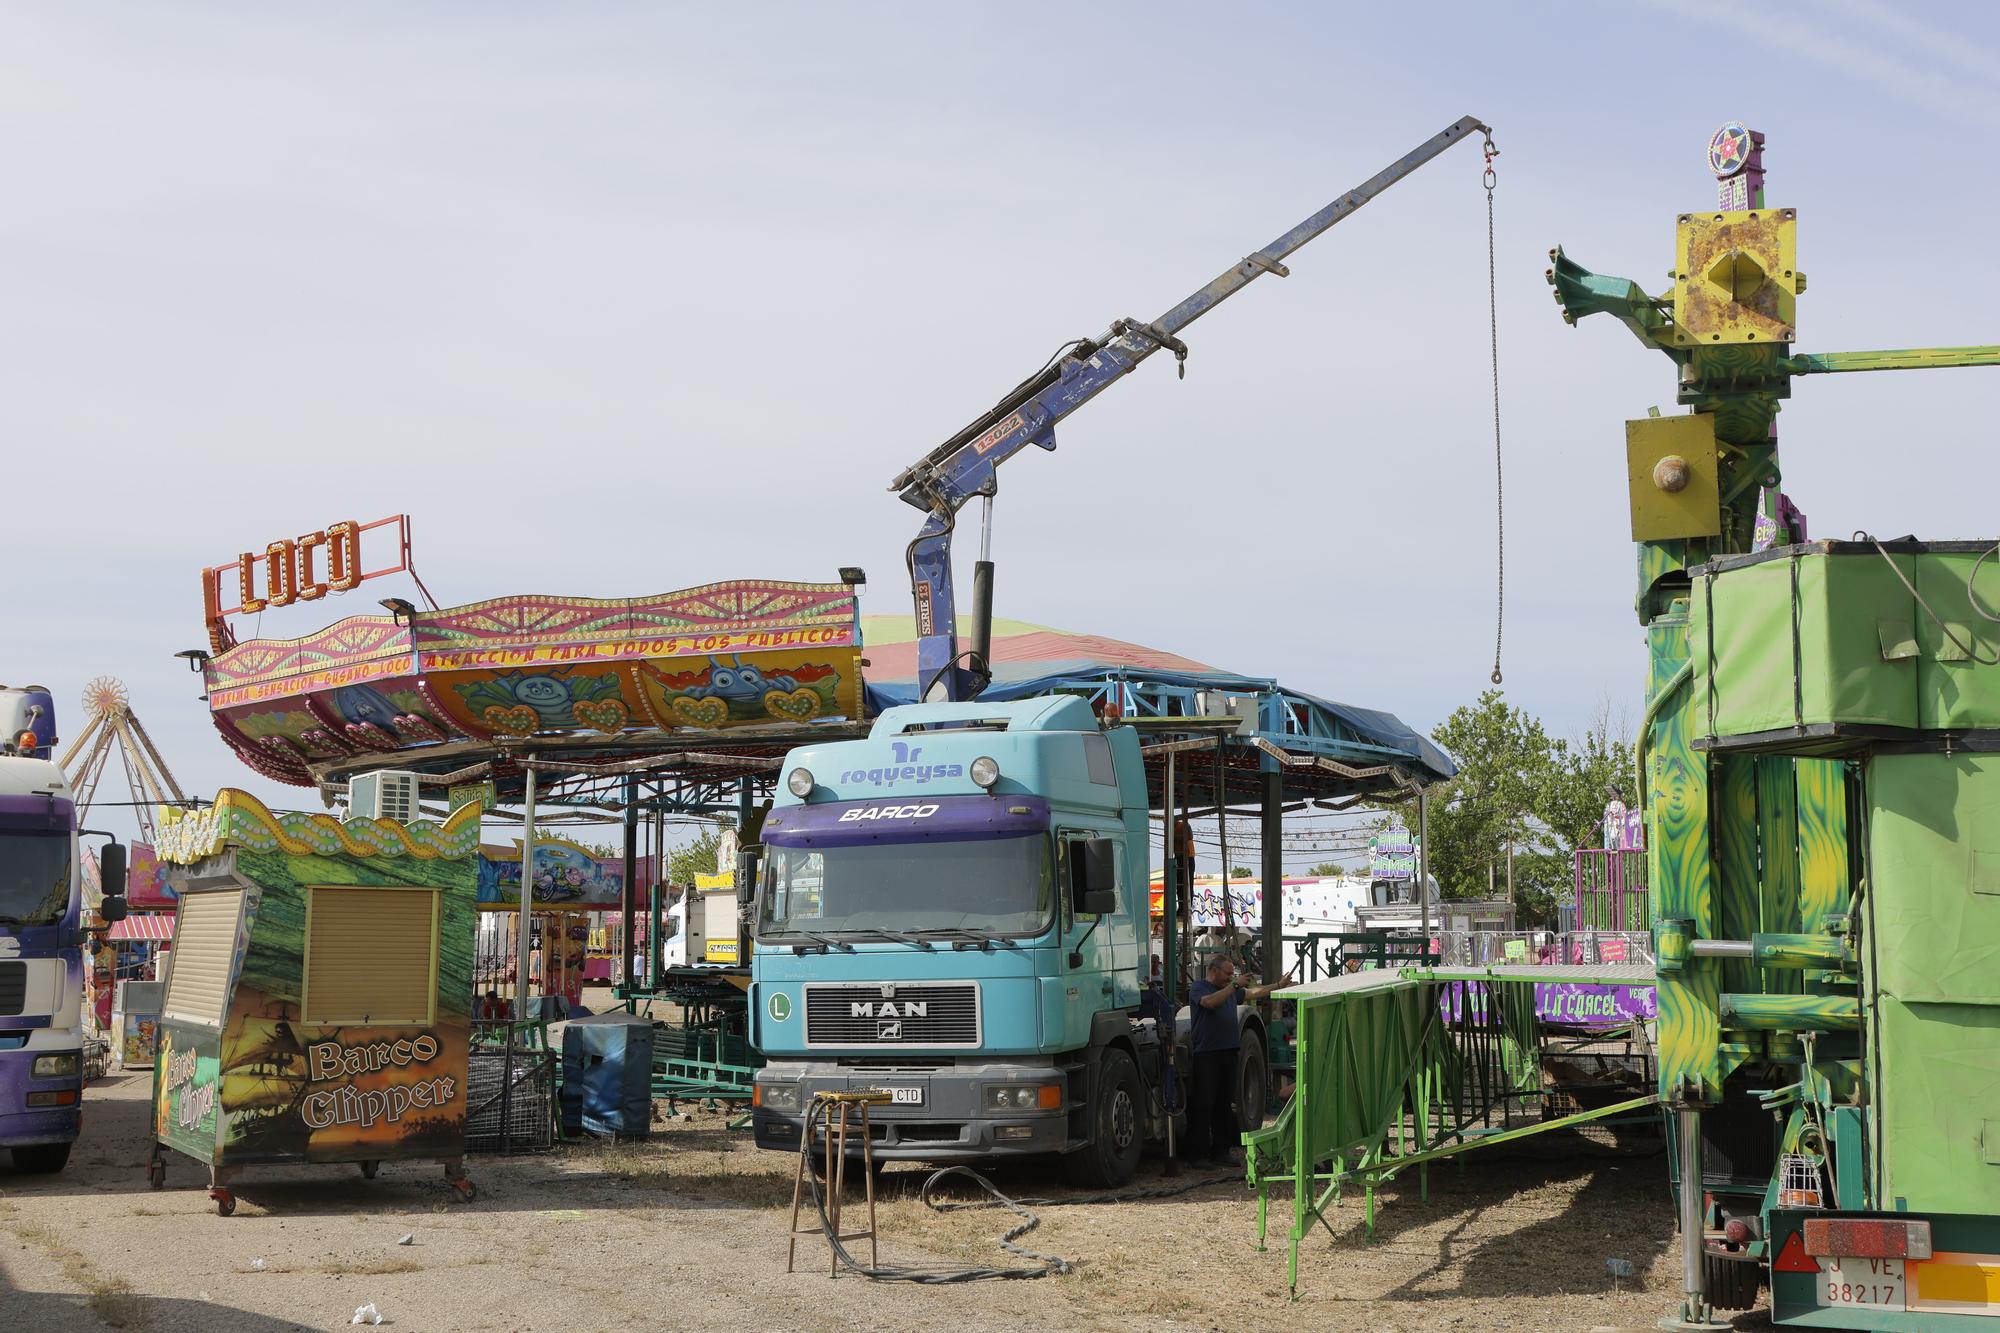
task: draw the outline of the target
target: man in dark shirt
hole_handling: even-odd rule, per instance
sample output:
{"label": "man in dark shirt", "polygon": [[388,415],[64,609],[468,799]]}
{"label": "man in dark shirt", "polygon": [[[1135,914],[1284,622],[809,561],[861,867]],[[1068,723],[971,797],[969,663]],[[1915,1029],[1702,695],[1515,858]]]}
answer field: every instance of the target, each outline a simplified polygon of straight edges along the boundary
{"label": "man in dark shirt", "polygon": [[1236,1012],[1239,1000],[1253,1003],[1270,995],[1277,986],[1243,987],[1237,980],[1235,967],[1226,955],[1218,954],[1210,958],[1204,978],[1196,982],[1190,991],[1190,1037],[1192,1073],[1188,1111],[1187,1159],[1194,1164],[1205,1159],[1223,1167],[1235,1164],[1234,1145],[1241,1140],[1235,1098],[1241,1036]]}

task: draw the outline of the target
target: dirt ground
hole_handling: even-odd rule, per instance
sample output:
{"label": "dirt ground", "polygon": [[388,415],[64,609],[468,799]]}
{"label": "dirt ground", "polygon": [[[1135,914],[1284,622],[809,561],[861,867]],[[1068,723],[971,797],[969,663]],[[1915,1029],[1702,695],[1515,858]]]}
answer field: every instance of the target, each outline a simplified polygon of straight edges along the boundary
{"label": "dirt ground", "polygon": [[[152,1192],[145,1181],[150,1074],[118,1074],[88,1089],[85,1130],[69,1168],[56,1177],[22,1177],[0,1163],[0,1328],[255,1331],[346,1328],[356,1307],[372,1301],[390,1326],[410,1330],[611,1330],[635,1328],[958,1329],[1261,1329],[1334,1326],[1374,1330],[1578,1329],[1649,1326],[1674,1302],[1678,1257],[1661,1157],[1607,1155],[1602,1146],[1553,1135],[1524,1154],[1437,1168],[1426,1203],[1412,1178],[1379,1196],[1377,1239],[1364,1238],[1358,1199],[1305,1242],[1297,1302],[1286,1296],[1283,1201],[1274,1200],[1271,1249],[1256,1251],[1254,1205],[1241,1181],[1206,1186],[1179,1198],[1038,1209],[1043,1223],[1020,1243],[1071,1260],[1067,1276],[934,1287],[827,1277],[823,1242],[801,1238],[799,1273],[784,1272],[793,1158],[759,1151],[713,1111],[666,1122],[646,1145],[572,1147],[533,1157],[470,1159],[479,1199],[456,1204],[435,1164],[387,1164],[371,1183],[350,1168],[270,1168],[243,1176],[234,1217],[217,1216],[193,1161],[170,1155],[167,1188]],[[884,1263],[1015,1265],[994,1241],[1015,1219],[996,1210],[932,1213],[916,1197],[925,1169],[886,1169],[880,1218]],[[997,1185],[1017,1198],[1065,1193],[1053,1169],[1023,1167],[995,1174]],[[1613,1289],[1605,1258],[1630,1259],[1638,1276]],[[1147,1162],[1139,1185],[1160,1185],[1160,1163]]]}

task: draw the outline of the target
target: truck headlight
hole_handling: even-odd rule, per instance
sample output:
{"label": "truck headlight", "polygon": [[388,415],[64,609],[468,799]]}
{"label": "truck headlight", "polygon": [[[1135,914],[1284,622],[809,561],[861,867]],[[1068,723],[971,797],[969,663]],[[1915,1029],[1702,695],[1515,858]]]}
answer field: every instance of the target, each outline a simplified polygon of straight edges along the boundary
{"label": "truck headlight", "polygon": [[782,1114],[796,1114],[801,1106],[800,1087],[795,1084],[771,1084],[759,1083],[754,1088],[759,1106]]}
{"label": "truck headlight", "polygon": [[78,1053],[65,1053],[35,1057],[32,1064],[31,1077],[39,1079],[75,1077],[79,1074],[80,1060]]}
{"label": "truck headlight", "polygon": [[787,777],[787,788],[791,794],[802,800],[809,799],[815,787],[815,779],[811,771],[803,767],[798,767],[791,770]]}
{"label": "truck headlight", "polygon": [[995,1111],[1010,1111],[1030,1109],[1059,1109],[1061,1105],[1061,1088],[1059,1084],[1005,1085],[991,1086],[986,1089],[986,1108]]}
{"label": "truck headlight", "polygon": [[989,790],[999,781],[1000,771],[997,761],[987,756],[980,756],[973,760],[968,769],[969,777],[975,785],[983,789]]}

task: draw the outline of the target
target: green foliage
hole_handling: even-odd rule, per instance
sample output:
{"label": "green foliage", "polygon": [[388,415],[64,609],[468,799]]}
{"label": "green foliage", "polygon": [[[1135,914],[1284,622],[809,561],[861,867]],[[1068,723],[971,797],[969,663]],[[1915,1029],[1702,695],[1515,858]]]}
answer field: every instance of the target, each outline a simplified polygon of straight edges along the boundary
{"label": "green foliage", "polygon": [[1257,873],[1248,866],[1237,865],[1230,867],[1229,878],[1255,879]]}
{"label": "green foliage", "polygon": [[702,829],[688,842],[667,852],[666,883],[678,885],[690,883],[697,874],[706,875],[718,873],[718,850],[724,826],[711,826]]}
{"label": "green foliage", "polygon": [[1500,689],[1485,690],[1476,704],[1456,709],[1432,736],[1458,760],[1461,774],[1431,791],[1427,864],[1447,898],[1486,898],[1490,866],[1496,896],[1504,894],[1509,840],[1512,836],[1516,911],[1521,923],[1552,920],[1554,900],[1571,885],[1573,850],[1598,843],[1602,811],[1611,784],[1627,785],[1634,757],[1606,705],[1577,742],[1550,737],[1539,720],[1507,703]]}

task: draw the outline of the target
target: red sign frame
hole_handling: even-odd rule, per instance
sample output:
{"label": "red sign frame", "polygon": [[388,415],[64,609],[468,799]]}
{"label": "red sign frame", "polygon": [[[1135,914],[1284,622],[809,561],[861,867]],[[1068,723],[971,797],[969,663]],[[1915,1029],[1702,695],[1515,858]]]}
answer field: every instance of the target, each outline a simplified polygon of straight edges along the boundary
{"label": "red sign frame", "polygon": [[[269,543],[263,552],[242,552],[234,561],[202,570],[202,592],[211,652],[220,653],[235,645],[236,639],[226,622],[229,616],[320,599],[332,592],[347,592],[370,580],[402,572],[417,578],[412,564],[410,516],[397,514],[363,524],[345,520],[328,525],[325,529]],[[372,570],[363,568],[363,534],[393,525],[397,528],[398,558],[395,564]],[[234,605],[223,606],[223,577],[232,573],[237,577],[237,599]],[[316,551],[326,551],[325,578],[319,578]],[[429,595],[418,578],[418,587],[429,601]],[[260,570],[263,596],[257,596]]]}

